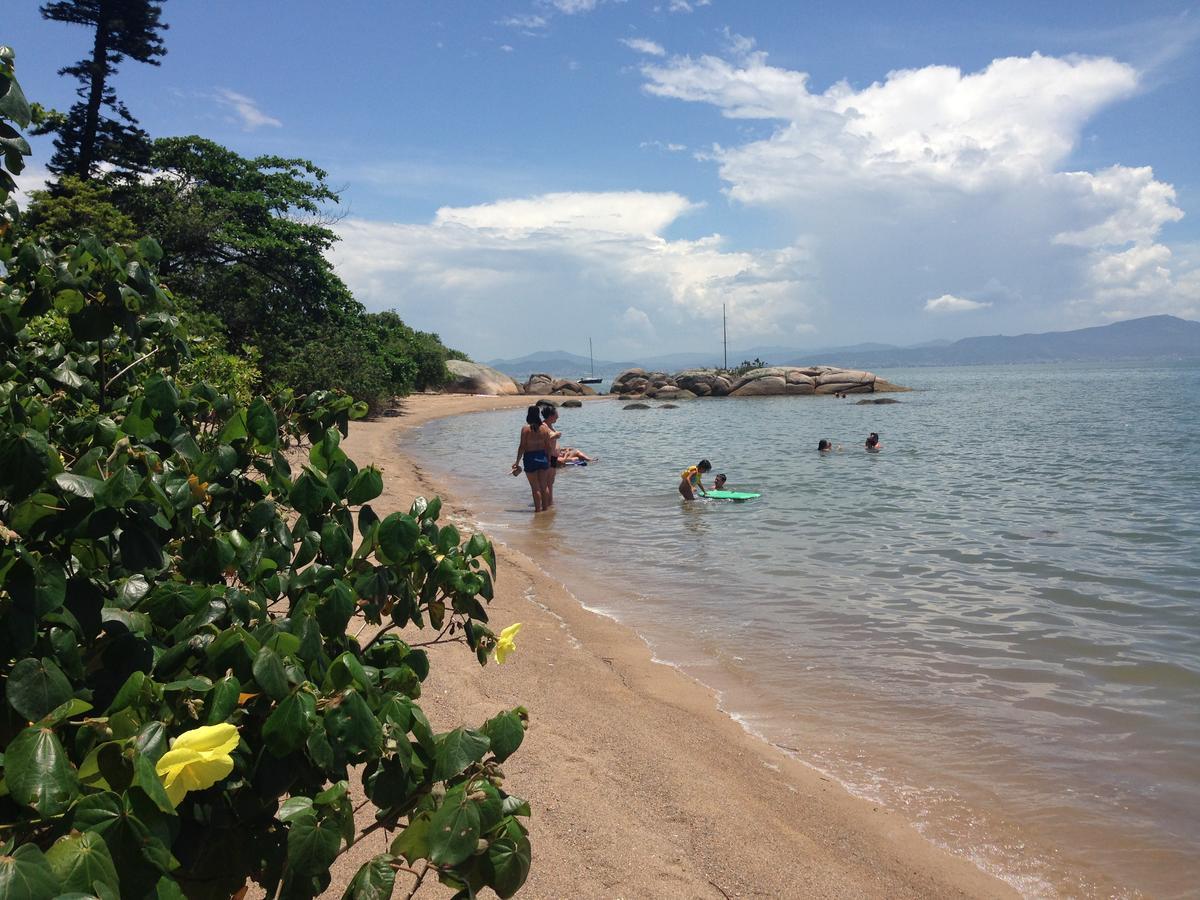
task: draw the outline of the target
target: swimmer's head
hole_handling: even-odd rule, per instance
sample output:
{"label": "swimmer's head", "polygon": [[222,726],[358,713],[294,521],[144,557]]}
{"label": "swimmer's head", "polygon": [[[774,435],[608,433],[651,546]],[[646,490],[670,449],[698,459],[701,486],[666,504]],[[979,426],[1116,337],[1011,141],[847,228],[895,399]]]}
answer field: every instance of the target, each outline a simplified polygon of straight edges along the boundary
{"label": "swimmer's head", "polygon": [[541,424],[541,411],[539,406],[535,405],[528,407],[527,411],[526,422],[535,428]]}
{"label": "swimmer's head", "polygon": [[721,489],[727,481],[727,476],[723,473],[722,473],[715,476],[715,485],[717,489]]}
{"label": "swimmer's head", "polygon": [[826,439],[820,439],[817,450],[822,451],[827,451],[832,449],[830,441]]}
{"label": "swimmer's head", "polygon": [[707,472],[711,471],[712,467],[711,463],[706,459],[702,459],[698,464],[697,468],[703,472]]}

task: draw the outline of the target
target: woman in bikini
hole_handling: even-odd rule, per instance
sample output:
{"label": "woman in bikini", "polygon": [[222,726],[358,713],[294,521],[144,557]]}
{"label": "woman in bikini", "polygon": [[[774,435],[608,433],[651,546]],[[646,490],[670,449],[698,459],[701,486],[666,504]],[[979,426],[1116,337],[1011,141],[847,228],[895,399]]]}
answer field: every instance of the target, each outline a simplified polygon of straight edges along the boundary
{"label": "woman in bikini", "polygon": [[550,470],[550,460],[539,406],[530,406],[527,411],[526,424],[522,427],[517,452],[517,458],[512,467],[513,476],[520,474],[523,466],[530,485],[535,512],[543,511],[546,507],[547,485]]}

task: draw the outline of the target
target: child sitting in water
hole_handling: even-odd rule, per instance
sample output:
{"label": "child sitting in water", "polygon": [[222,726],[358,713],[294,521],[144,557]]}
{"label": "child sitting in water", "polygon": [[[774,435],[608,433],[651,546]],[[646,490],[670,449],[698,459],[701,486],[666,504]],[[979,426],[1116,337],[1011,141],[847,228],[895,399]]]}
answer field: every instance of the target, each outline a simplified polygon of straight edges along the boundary
{"label": "child sitting in water", "polygon": [[690,500],[695,499],[695,489],[699,490],[701,494],[708,494],[702,483],[702,476],[711,471],[712,465],[707,459],[703,459],[696,465],[690,466],[681,473],[681,481],[679,485],[679,491],[684,498]]}

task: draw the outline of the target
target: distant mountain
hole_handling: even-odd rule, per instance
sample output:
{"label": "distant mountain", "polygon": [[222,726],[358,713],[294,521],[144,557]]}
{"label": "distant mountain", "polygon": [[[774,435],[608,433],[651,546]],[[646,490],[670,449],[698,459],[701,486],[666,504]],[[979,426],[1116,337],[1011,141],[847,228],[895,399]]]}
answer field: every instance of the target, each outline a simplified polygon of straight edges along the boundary
{"label": "distant mountain", "polygon": [[[757,358],[776,365],[834,364],[874,370],[888,367],[1104,361],[1122,359],[1181,359],[1200,358],[1200,323],[1162,314],[1071,331],[1009,336],[1000,335],[968,338],[956,341],[936,340],[908,347],[871,343],[806,350],[774,346],[763,346],[728,352],[730,367]],[[589,358],[563,351],[541,351],[515,359],[492,360],[487,364],[524,382],[533,372],[545,372],[560,378],[577,378],[589,372]],[[668,354],[621,362],[596,359],[595,374],[609,380],[622,371],[637,366],[650,370],[673,372],[688,368],[721,366],[721,352]]]}
{"label": "distant mountain", "polygon": [[946,344],[838,354],[836,358],[816,359],[812,353],[799,354],[784,364],[822,362],[872,369],[904,366],[972,365],[1128,360],[1137,359],[1181,359],[1200,358],[1200,323],[1166,315],[1157,315],[1071,331],[1009,336],[1000,335],[968,338]]}

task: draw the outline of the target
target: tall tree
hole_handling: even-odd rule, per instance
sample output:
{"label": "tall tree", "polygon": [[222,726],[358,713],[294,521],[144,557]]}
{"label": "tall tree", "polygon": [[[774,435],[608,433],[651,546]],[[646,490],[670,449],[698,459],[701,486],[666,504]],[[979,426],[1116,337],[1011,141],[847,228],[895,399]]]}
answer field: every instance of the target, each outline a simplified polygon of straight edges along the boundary
{"label": "tall tree", "polygon": [[103,162],[124,173],[135,173],[146,169],[150,152],[148,136],[116,94],[111,81],[124,58],[159,66],[159,60],[166,52],[161,33],[168,27],[161,19],[163,0],[57,0],[42,5],[41,12],[45,19],[90,27],[95,31],[91,54],[74,65],[62,68],[59,73],[79,80],[79,98],[66,115],[49,118],[36,133],[56,132],[55,149],[49,167],[55,174],[93,177]]}

